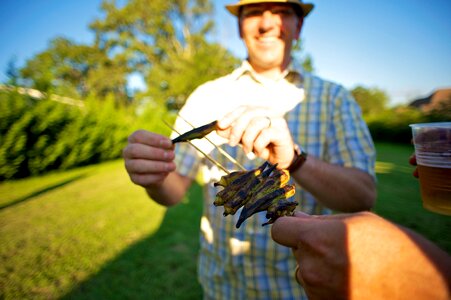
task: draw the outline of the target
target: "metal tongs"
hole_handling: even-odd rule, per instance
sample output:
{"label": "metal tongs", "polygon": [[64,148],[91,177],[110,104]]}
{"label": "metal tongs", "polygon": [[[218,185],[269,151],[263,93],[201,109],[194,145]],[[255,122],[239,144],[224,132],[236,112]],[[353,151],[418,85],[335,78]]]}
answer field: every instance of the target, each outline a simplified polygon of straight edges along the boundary
{"label": "metal tongs", "polygon": [[[196,128],[179,114],[180,118],[193,128],[193,129],[185,133],[181,134],[165,121],[164,123],[175,132],[180,135],[172,140],[173,143],[187,142],[208,159],[226,173],[214,186],[220,186],[224,188],[217,193],[214,205],[224,207],[224,216],[233,215],[237,212],[239,208],[243,207],[238,221],[235,227],[239,228],[244,221],[255,213],[267,210],[266,218],[270,220],[263,225],[272,224],[278,217],[293,215],[295,207],[299,204],[295,201],[289,200],[295,193],[295,186],[287,184],[290,178],[289,171],[276,169],[277,165],[273,165],[266,161],[261,166],[256,169],[248,171],[237,161],[226,152],[205,136],[217,129],[217,120]],[[190,141],[192,140],[204,138],[210,143],[224,156],[241,170],[230,172],[217,161]]]}

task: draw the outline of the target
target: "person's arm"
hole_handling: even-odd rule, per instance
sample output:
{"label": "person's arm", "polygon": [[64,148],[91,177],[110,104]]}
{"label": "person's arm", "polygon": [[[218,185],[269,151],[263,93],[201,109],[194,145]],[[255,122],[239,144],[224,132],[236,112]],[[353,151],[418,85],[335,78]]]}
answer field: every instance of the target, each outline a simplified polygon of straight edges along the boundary
{"label": "person's arm", "polygon": [[145,188],[149,196],[156,202],[166,206],[171,206],[180,202],[193,181],[189,178],[178,174],[175,169],[173,145],[170,139],[164,136],[143,130],[139,130],[130,135],[128,144],[123,151],[123,156],[126,169],[132,182]]}
{"label": "person's arm", "polygon": [[376,198],[376,186],[372,177],[367,173],[355,168],[344,167],[328,163],[320,160],[312,156],[308,156],[302,167],[290,174],[296,181],[307,190],[320,202],[324,205],[332,209],[344,212],[354,212],[368,210],[373,206]]}
{"label": "person's arm", "polygon": [[272,226],[272,237],[277,243],[291,247],[300,267],[295,276],[305,289],[310,299],[451,299],[451,257],[443,250],[422,236],[408,229],[390,222],[372,213],[362,211],[362,213],[321,216],[310,216],[299,213],[294,217],[281,217]]}

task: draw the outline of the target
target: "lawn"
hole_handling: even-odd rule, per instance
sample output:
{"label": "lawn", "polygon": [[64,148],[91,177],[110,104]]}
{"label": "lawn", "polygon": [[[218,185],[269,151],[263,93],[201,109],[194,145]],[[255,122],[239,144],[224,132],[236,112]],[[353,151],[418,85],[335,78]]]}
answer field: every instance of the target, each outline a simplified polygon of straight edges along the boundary
{"label": "lawn", "polygon": [[[0,184],[0,299],[154,299],[200,299],[202,294],[196,275],[196,263],[198,247],[198,230],[202,204],[197,200],[201,194],[199,186],[195,184],[181,205],[167,209],[149,200],[142,189],[131,184],[120,160],[109,163]],[[417,180],[411,176],[412,168],[407,163],[412,147],[387,144],[377,144],[378,156],[377,170],[379,195],[375,211],[381,215],[420,232],[451,253],[451,242],[449,236],[451,229],[451,218],[428,212],[422,208]]]}
{"label": "lawn", "polygon": [[377,160],[376,169],[378,181],[378,197],[375,210],[379,215],[410,228],[422,234],[435,242],[449,253],[451,253],[451,217],[438,214],[425,210],[422,205],[418,180],[412,176],[413,168],[408,162],[408,158],[413,152],[413,146],[386,144],[376,144],[378,153]]}

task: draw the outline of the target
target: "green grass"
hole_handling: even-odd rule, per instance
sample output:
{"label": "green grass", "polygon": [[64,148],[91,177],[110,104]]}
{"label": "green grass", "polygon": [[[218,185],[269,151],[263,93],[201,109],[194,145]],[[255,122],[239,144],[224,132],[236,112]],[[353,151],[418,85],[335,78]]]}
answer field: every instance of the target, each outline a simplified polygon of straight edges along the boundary
{"label": "green grass", "polygon": [[[0,184],[0,299],[199,299],[202,295],[196,273],[199,226],[202,204],[199,200],[202,192],[196,184],[181,205],[168,209],[158,205],[148,199],[144,191],[130,182],[121,161],[109,163]],[[451,230],[451,218],[426,211],[421,206],[418,181],[411,175],[413,168],[407,163],[412,147],[378,143],[378,161],[377,168],[379,197],[374,210],[382,216],[416,230],[451,252],[451,242],[448,235]]]}
{"label": "green grass", "polygon": [[[0,291],[0,299],[53,299],[57,298],[78,299],[148,299],[152,298],[169,299],[195,299],[201,297],[201,290],[197,282],[196,265],[199,221],[202,202],[185,200],[181,205],[168,209],[158,205],[148,199],[144,191],[130,182],[121,161],[35,178],[0,184]],[[194,186],[190,192],[200,194],[199,186]]]}
{"label": "green grass", "polygon": [[437,244],[449,253],[451,253],[451,240],[450,236],[451,228],[451,217],[442,215],[425,210],[422,206],[419,184],[418,180],[412,175],[414,169],[408,162],[408,158],[414,151],[412,146],[380,143],[376,145],[378,154],[376,169],[378,181],[378,197],[375,208],[375,212],[388,219],[412,229],[422,234]]}

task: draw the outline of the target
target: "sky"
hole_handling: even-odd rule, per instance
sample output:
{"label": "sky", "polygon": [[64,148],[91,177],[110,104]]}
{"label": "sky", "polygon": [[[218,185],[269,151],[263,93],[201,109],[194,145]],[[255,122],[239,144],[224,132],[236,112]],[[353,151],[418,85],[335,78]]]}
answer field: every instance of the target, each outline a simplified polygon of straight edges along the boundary
{"label": "sky", "polygon": [[[411,0],[339,0],[311,0],[315,5],[314,10],[305,20],[301,35],[305,53],[311,55],[316,75],[341,84],[350,89],[358,85],[370,88],[377,88],[387,92],[392,105],[405,103],[419,97],[426,97],[438,88],[451,88],[451,0],[433,0],[429,1]],[[26,61],[47,48],[50,40],[61,35],[79,43],[91,43],[95,37],[88,27],[89,23],[103,15],[100,9],[101,0],[0,0],[0,73],[0,82],[6,81],[6,66],[11,59],[15,59],[18,66],[23,66]],[[245,48],[238,36],[236,19],[224,9],[224,5],[235,2],[235,0],[214,0],[216,19],[216,39],[240,58],[246,58]]]}

